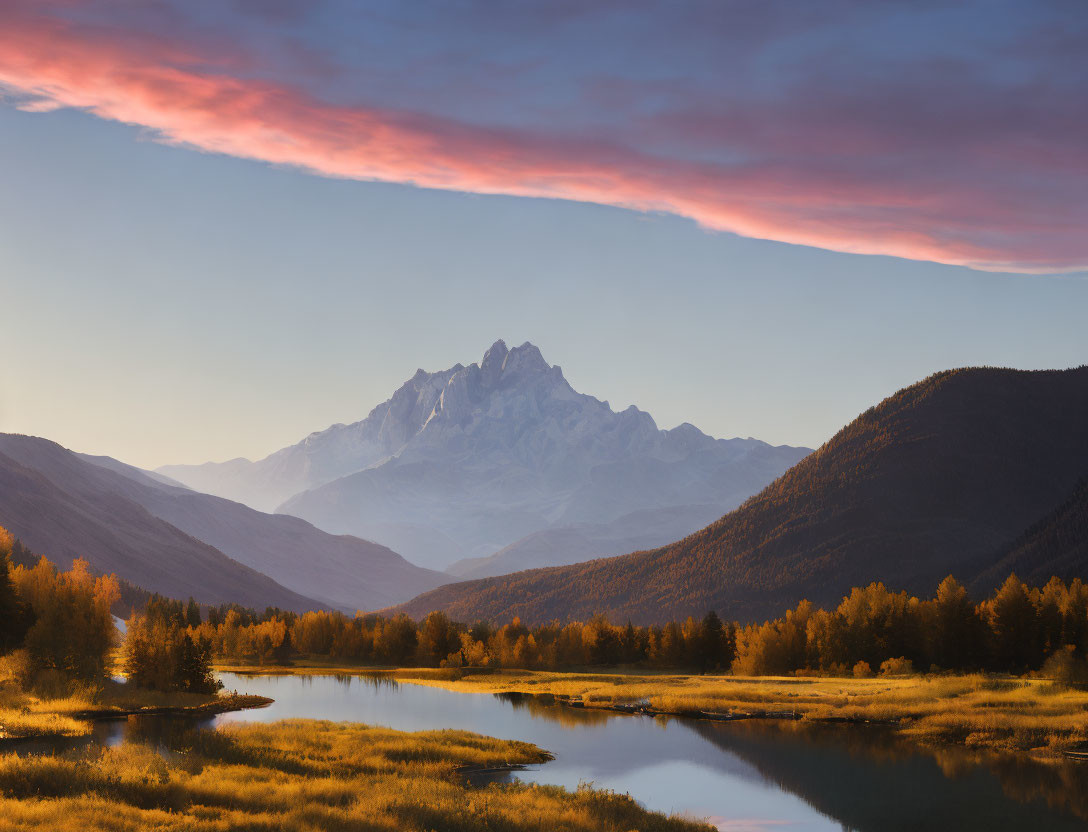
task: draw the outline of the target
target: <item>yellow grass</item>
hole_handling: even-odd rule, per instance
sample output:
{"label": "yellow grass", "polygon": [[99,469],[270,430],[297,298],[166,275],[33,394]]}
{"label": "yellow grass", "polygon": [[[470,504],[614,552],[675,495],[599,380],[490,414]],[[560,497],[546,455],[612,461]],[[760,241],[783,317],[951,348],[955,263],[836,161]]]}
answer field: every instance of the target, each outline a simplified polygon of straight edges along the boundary
{"label": "yellow grass", "polygon": [[468,786],[458,772],[460,768],[539,763],[549,758],[546,753],[527,743],[497,740],[459,731],[406,733],[354,724],[298,720],[266,725],[238,725],[190,734],[179,753],[161,755],[148,747],[129,745],[65,757],[0,757],[0,830],[108,830],[122,832],[150,829],[201,832],[236,830],[349,830],[481,832],[488,830],[515,832],[639,830],[646,832],[710,832],[707,825],[647,812],[628,797],[583,788],[574,793],[555,788],[519,784],[476,789]]}
{"label": "yellow grass", "polygon": [[[952,744],[1029,753],[1038,757],[1056,757],[1062,751],[1088,741],[1088,690],[1074,689],[1043,680],[988,677],[982,674],[866,678],[709,676],[659,673],[580,673],[498,670],[403,669],[375,671],[403,681],[466,692],[546,694],[580,700],[587,707],[610,707],[617,704],[646,703],[650,711],[671,714],[761,714],[791,711],[808,720],[839,719],[897,722],[899,732],[925,745]],[[282,671],[291,673],[362,672],[359,667],[308,661]]]}
{"label": "yellow grass", "polygon": [[270,701],[259,697],[223,695],[218,696],[183,693],[164,693],[137,689],[112,681],[105,681],[94,685],[70,681],[58,675],[45,674],[28,690],[23,689],[24,682],[13,668],[13,662],[0,660],[0,740],[50,736],[82,736],[91,732],[89,719],[123,713],[168,709],[172,711],[205,711],[216,712],[260,705]]}
{"label": "yellow grass", "polygon": [[47,700],[17,691],[0,689],[0,740],[51,735],[66,736],[79,736],[90,732],[90,726],[86,721],[72,717],[71,713],[82,709],[86,702],[81,698],[69,698],[62,700]]}
{"label": "yellow grass", "polygon": [[647,702],[652,710],[664,713],[760,714],[790,711],[806,719],[835,719],[896,721],[902,733],[923,743],[954,743],[1053,756],[1088,739],[1088,691],[1072,689],[1043,680],[990,678],[982,675],[858,679],[802,677],[660,676],[526,672],[498,672],[486,675],[472,675],[459,680],[417,679],[413,682],[466,691],[545,693],[579,699],[589,708],[636,702]]}

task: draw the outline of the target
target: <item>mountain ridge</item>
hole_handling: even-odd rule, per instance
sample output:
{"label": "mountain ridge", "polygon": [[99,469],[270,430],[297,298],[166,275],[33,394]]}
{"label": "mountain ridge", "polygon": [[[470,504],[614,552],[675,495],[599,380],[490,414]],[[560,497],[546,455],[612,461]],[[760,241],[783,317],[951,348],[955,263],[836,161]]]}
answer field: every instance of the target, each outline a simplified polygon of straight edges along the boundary
{"label": "mountain ridge", "polygon": [[[412,565],[387,548],[361,539],[330,535],[297,518],[284,515],[268,515],[230,501],[163,482],[159,477],[108,457],[75,454],[45,439],[0,434],[0,451],[54,483],[62,483],[75,499],[110,500],[119,507],[121,518],[133,514],[133,505],[178,533],[195,540],[304,599],[306,608],[335,607],[350,611],[382,607],[438,585],[445,577]],[[23,511],[22,520],[11,510],[21,535],[42,552],[54,551],[37,543],[44,534]],[[153,543],[142,553],[145,560],[158,556]],[[66,542],[64,551],[79,549],[75,541]],[[165,592],[158,584],[147,588]]]}
{"label": "mountain ridge", "polygon": [[[397,608],[417,616],[438,608],[461,620],[505,620],[515,615],[531,623],[604,614],[643,623],[703,614],[708,609],[743,620],[773,617],[802,598],[821,604],[834,604],[850,587],[878,580],[897,588],[924,593],[951,571],[967,582],[981,575],[1022,532],[1068,498],[1088,468],[1088,366],[1061,371],[1024,371],[995,368],[966,368],[937,374],[900,391],[861,414],[824,445],[735,510],[700,531],[659,549],[595,561],[447,585]],[[1075,571],[1088,578],[1088,563],[1078,562]]]}
{"label": "mountain ridge", "polygon": [[[268,577],[227,557],[222,552],[157,518],[141,506],[117,494],[83,495],[60,487],[46,475],[8,455],[0,447],[0,523],[33,550],[66,569],[75,558],[84,558],[97,573],[114,573],[149,590],[174,597],[193,597],[204,603],[218,604],[235,602],[255,607],[276,606],[303,612],[320,604],[289,590]],[[152,551],[157,555],[153,561],[147,554]]]}
{"label": "mountain ridge", "polygon": [[687,422],[670,430],[660,430],[651,416],[633,405],[616,413],[607,402],[573,390],[559,366],[549,365],[537,347],[528,342],[509,350],[501,339],[488,348],[479,362],[430,373],[421,369],[358,423],[332,426],[254,463],[227,462],[225,467],[164,466],[157,471],[210,493],[242,492],[248,481],[258,482],[248,501],[270,499],[294,488],[301,489],[276,507],[278,512],[299,516],[330,532],[354,534],[383,542],[416,562],[442,569],[463,558],[486,557],[541,530],[612,521],[633,511],[712,504],[723,512],[741,502],[810,451],[804,448],[777,447],[752,439],[714,439]]}

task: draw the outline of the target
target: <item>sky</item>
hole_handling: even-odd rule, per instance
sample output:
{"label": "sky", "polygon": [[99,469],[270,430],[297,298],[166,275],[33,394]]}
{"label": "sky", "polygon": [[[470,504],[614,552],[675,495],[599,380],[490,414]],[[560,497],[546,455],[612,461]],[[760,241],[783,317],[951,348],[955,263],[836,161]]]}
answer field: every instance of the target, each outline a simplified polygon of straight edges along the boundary
{"label": "sky", "polygon": [[332,423],[359,420],[414,372],[476,361],[494,340],[533,341],[581,392],[648,410],[664,428],[689,420],[710,434],[816,446],[877,400],[942,368],[980,364],[1036,368],[1088,363],[1088,57],[1088,8],[1079,0],[944,2],[472,2],[5,0],[0,5],[0,297],[6,346],[0,359],[0,430],[30,433],[144,466],[264,455]]}

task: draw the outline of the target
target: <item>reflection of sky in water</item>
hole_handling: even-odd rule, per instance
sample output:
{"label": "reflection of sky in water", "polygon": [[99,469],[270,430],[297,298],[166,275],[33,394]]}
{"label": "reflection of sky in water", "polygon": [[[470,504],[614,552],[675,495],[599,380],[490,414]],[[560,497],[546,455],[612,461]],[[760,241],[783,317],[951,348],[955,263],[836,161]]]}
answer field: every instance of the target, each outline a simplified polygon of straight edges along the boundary
{"label": "reflection of sky in water", "polygon": [[752,766],[687,729],[683,723],[630,716],[611,716],[555,706],[516,706],[490,694],[458,693],[417,685],[384,683],[360,677],[325,677],[285,676],[243,677],[223,673],[225,688],[264,695],[277,700],[269,708],[223,715],[219,721],[272,721],[285,718],[308,717],[365,722],[408,731],[453,728],[531,742],[555,754],[556,760],[517,775],[521,780],[572,787],[591,781],[595,787],[631,794],[650,809],[713,818],[722,828],[735,832],[752,829],[818,830],[841,829],[841,825],[820,814],[801,799],[766,782]]}
{"label": "reflection of sky in water", "polygon": [[[362,676],[222,676],[227,688],[275,698],[268,708],[200,718],[139,717],[95,723],[93,737],[19,744],[24,752],[47,753],[96,744],[138,741],[157,745],[166,756],[188,729],[232,722],[309,718],[364,722],[402,730],[463,729],[502,738],[529,741],[555,754],[556,760],[516,774],[519,779],[574,788],[583,783],[632,795],[649,808],[709,819],[725,832],[820,832],[847,828],[867,832],[913,832],[920,829],[993,832],[1045,829],[1049,832],[1083,832],[1088,826],[1065,807],[1080,800],[1088,814],[1088,766],[1046,764],[1003,757],[999,764],[977,765],[967,752],[944,748],[939,759],[882,730],[757,722],[728,723],[622,715],[564,707],[540,697],[462,693]],[[473,779],[507,781],[514,775],[503,772]]]}

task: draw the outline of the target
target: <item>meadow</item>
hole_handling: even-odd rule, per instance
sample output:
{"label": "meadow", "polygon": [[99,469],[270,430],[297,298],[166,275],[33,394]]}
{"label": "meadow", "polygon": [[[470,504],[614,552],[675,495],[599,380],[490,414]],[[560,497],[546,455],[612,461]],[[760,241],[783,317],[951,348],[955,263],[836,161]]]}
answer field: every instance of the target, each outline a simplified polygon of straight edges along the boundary
{"label": "meadow", "polygon": [[[635,707],[648,714],[753,718],[789,714],[801,720],[891,724],[901,734],[924,745],[954,745],[1027,754],[1037,758],[1055,758],[1088,742],[1088,689],[1043,679],[990,676],[985,674],[884,676],[867,678],[802,676],[758,677],[658,673],[576,672],[416,668],[372,670],[315,659],[271,672],[306,673],[353,672],[382,673],[402,681],[462,692],[548,694],[582,707],[610,709]],[[267,672],[271,669],[230,665],[221,669]]]}
{"label": "meadow", "polygon": [[542,763],[549,759],[548,753],[527,743],[493,739],[461,731],[407,733],[355,724],[297,720],[264,725],[235,725],[183,735],[165,753],[137,743],[54,757],[3,755],[0,764],[0,830],[108,830],[122,832],[150,829],[201,832],[284,830],[392,832],[441,829],[452,832],[546,832],[562,828],[574,832],[640,830],[644,832],[709,832],[706,823],[644,811],[632,798],[585,787],[572,792],[555,787],[518,784],[472,788],[464,778],[465,771]]}
{"label": "meadow", "polygon": [[214,713],[262,706],[270,701],[262,697],[230,693],[200,694],[177,691],[156,691],[138,688],[109,679],[90,681],[73,680],[58,673],[39,674],[32,685],[26,683],[19,653],[0,657],[0,741],[52,736],[75,737],[90,734],[92,719],[121,716],[132,713]]}

